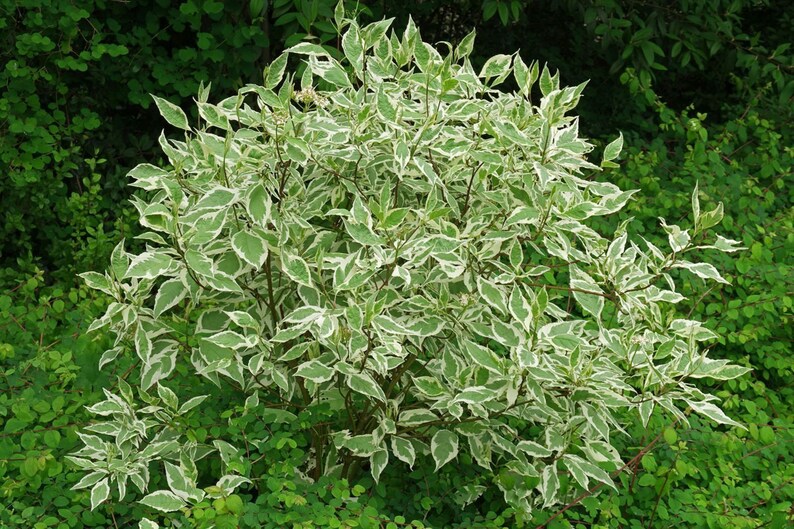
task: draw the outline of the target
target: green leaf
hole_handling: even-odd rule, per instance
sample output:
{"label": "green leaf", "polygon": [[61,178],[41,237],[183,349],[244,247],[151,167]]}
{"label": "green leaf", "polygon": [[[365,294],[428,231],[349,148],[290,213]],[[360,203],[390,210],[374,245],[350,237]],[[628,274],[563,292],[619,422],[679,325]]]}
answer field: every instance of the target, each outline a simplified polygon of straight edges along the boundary
{"label": "green leaf", "polygon": [[147,518],[142,518],[139,522],[138,529],[158,529],[161,527],[157,523]]}
{"label": "green leaf", "polygon": [[171,491],[160,490],[147,495],[139,502],[148,506],[163,512],[170,512],[178,510],[186,506],[184,501]]}
{"label": "green leaf", "polygon": [[431,453],[436,465],[435,470],[437,471],[446,464],[456,457],[458,450],[458,437],[455,433],[445,429],[442,429],[435,433],[431,441]]}
{"label": "green leaf", "polygon": [[187,116],[180,107],[160,97],[150,94],[156,104],[161,115],[171,125],[186,131],[191,130],[189,125]]}
{"label": "green leaf", "polygon": [[674,445],[678,438],[677,431],[673,428],[666,428],[663,433],[663,436],[666,443],[670,445]]}

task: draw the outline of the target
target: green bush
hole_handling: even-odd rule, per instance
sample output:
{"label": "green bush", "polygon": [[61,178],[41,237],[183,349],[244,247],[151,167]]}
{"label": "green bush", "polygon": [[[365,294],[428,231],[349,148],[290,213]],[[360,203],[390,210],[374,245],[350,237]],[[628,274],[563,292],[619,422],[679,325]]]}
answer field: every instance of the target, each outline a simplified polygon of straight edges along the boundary
{"label": "green bush", "polygon": [[[661,222],[671,251],[631,239],[623,226],[605,238],[584,222],[620,211],[634,193],[580,177],[582,171],[599,169],[583,157],[593,147],[578,136],[578,119],[565,115],[575,107],[584,87],[560,88],[558,77],[515,56],[495,55],[477,73],[469,63],[473,33],[445,55],[422,41],[415,26],[387,37],[388,20],[362,27],[337,15],[337,23],[349,25],[340,42],[352,76],[322,46],[301,42],[266,68],[264,86],[251,85],[216,105],[208,103],[208,90],[200,90],[197,107],[204,126],[194,130],[183,110],[165,99],[153,98],[167,122],[186,133],[183,140],[159,139],[173,170],[142,163],[129,174],[150,198],[133,201],[145,229],[146,251],[130,255],[121,244],[112,252],[110,272],[82,274],[89,285],[114,299],[92,330],[108,329],[115,338],[99,366],[136,354],[140,402],[126,382],[88,410],[104,419],[80,436],[86,445],[68,459],[88,472],[76,488],[90,488],[92,508],[109,499],[113,483],[124,501],[128,479],[144,497],[139,502],[163,513],[203,509],[206,501],[228,502],[238,488],[263,490],[263,477],[251,471],[251,458],[221,435],[210,443],[192,437],[181,419],[207,397],[176,394],[165,381],[185,369],[244,395],[250,422],[301,421],[302,441],[286,435],[275,446],[302,450],[296,468],[319,483],[321,478],[357,480],[365,466],[376,484],[387,468],[404,465],[437,471],[457,457],[482,468],[457,488],[456,501],[466,506],[492,487],[500,489],[520,520],[535,508],[570,500],[593,482],[614,486],[610,476],[621,464],[609,437],[622,421],[621,410],[633,410],[646,425],[656,405],[684,421],[681,404],[720,423],[736,425],[689,378],[733,379],[748,370],[707,358],[698,343],[717,337],[696,321],[679,317],[673,273],[680,270],[720,283],[728,283],[712,265],[685,259],[700,250],[736,251],[738,242],[721,237],[709,243],[706,231],[721,221],[723,206],[701,211],[698,189],[691,196],[693,229]],[[163,461],[168,488],[149,492],[150,469],[155,461]],[[602,167],[614,167],[623,137],[606,146]],[[290,57],[307,57],[301,78],[285,74]],[[212,453],[223,462],[207,476],[196,464]],[[261,431],[244,433],[245,447],[269,442]],[[515,94],[494,89],[511,74],[520,91]],[[211,476],[216,485],[200,487]]]}

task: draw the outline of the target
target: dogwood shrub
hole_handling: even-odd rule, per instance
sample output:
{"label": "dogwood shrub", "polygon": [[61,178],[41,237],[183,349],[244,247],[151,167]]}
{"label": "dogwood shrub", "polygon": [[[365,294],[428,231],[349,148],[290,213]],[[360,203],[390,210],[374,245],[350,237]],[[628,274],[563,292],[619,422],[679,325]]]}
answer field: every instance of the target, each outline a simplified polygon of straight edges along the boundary
{"label": "dogwood shrub", "polygon": [[[425,465],[440,469],[464,453],[503,490],[506,502],[523,512],[569,500],[598,482],[612,487],[610,473],[621,465],[610,440],[631,409],[646,423],[656,407],[684,421],[687,408],[718,422],[735,425],[691,380],[702,376],[727,380],[746,370],[706,356],[701,345],[716,335],[679,312],[675,278],[681,269],[713,282],[727,282],[711,264],[691,260],[703,249],[735,251],[737,242],[705,233],[721,220],[722,206],[702,211],[695,189],[689,229],[662,222],[670,248],[660,248],[620,227],[615,233],[597,233],[587,219],[618,212],[634,193],[594,178],[600,167],[585,158],[594,147],[579,135],[574,109],[585,86],[561,87],[558,76],[514,54],[493,56],[478,72],[469,61],[474,34],[455,46],[426,44],[412,23],[398,36],[386,20],[363,27],[342,18],[341,54],[307,42],[290,48],[266,69],[263,81],[213,105],[205,88],[196,99],[201,121],[192,125],[182,109],[155,96],[164,119],[181,132],[178,139],[159,138],[169,167],[141,164],[130,172],[133,184],[149,193],[133,200],[145,229],[146,251],[131,255],[119,244],[106,273],[86,272],[84,280],[114,300],[92,327],[116,337],[99,364],[110,365],[118,355],[138,355],[137,394],[125,382],[89,410],[103,419],[81,435],[85,446],[70,459],[89,472],[77,487],[90,487],[93,506],[108,498],[113,483],[123,499],[129,480],[143,496],[140,502],[162,511],[176,511],[209,497],[221,497],[254,479],[239,462],[244,451],[220,438],[205,444],[188,439],[177,418],[194,408],[209,405],[201,396],[185,400],[168,386],[178,368],[245,393],[248,412],[265,422],[290,420],[301,410],[322,409],[328,420],[311,428],[312,446],[301,469],[311,479],[326,475],[351,478],[364,469],[377,481],[386,467]],[[216,486],[200,489],[195,461],[215,450],[225,464]],[[169,489],[148,491],[150,467],[160,461]],[[604,149],[601,166],[614,166],[622,145],[621,136]],[[474,501],[485,487],[478,484],[460,492],[462,503]],[[519,91],[506,93],[495,87],[509,80]]]}

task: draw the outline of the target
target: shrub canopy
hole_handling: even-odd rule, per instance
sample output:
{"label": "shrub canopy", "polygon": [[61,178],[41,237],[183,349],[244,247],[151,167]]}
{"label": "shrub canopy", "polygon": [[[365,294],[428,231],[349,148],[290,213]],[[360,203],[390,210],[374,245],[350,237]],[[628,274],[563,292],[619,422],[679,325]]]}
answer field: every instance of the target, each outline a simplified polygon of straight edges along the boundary
{"label": "shrub canopy", "polygon": [[[720,423],[735,424],[690,379],[737,377],[748,370],[707,358],[701,344],[717,335],[677,312],[676,269],[682,269],[710,281],[727,282],[711,264],[693,261],[698,249],[736,250],[737,242],[705,233],[722,219],[722,205],[701,210],[697,187],[692,195],[692,228],[663,223],[670,247],[663,249],[627,231],[625,222],[614,234],[597,233],[587,220],[620,211],[634,193],[588,177],[600,167],[585,159],[594,147],[579,136],[575,107],[585,86],[563,87],[548,68],[525,64],[517,54],[492,56],[478,72],[469,61],[475,35],[439,50],[424,42],[412,22],[401,36],[389,32],[389,20],[362,27],[339,16],[345,65],[317,45],[303,42],[290,48],[266,69],[263,86],[248,86],[216,104],[209,103],[209,89],[202,88],[196,101],[202,122],[192,125],[180,107],[154,97],[166,122],[185,133],[178,139],[159,138],[170,167],[141,164],[130,172],[134,185],[148,191],[147,199],[135,198],[147,248],[137,255],[116,247],[108,272],[83,274],[88,284],[115,299],[91,328],[112,333],[116,344],[102,356],[102,366],[122,355],[138,355],[138,397],[125,382],[89,410],[105,419],[82,435],[85,446],[70,459],[89,472],[78,487],[90,487],[93,506],[107,499],[113,482],[123,498],[129,480],[145,495],[142,503],[166,512],[228,494],[257,476],[246,475],[242,448],[220,439],[201,445],[187,436],[179,418],[202,403],[202,396],[176,395],[167,382],[175,370],[193,369],[196,374],[245,394],[249,411],[267,423],[292,420],[299,411],[314,409],[326,419],[311,428],[312,447],[300,468],[314,480],[323,475],[352,477],[365,467],[376,481],[389,465],[431,465],[437,470],[464,454],[493,476],[509,504],[523,512],[571,499],[597,482],[612,486],[610,473],[623,464],[611,441],[625,410],[636,410],[645,424],[657,406],[685,421],[684,406]],[[200,488],[196,461],[216,450],[225,465],[216,487]],[[169,489],[148,492],[150,462],[162,460]],[[622,146],[622,136],[604,148],[602,167],[613,166]],[[459,496],[462,504],[476,500],[485,487],[473,484]],[[519,91],[506,93],[494,87],[509,80]],[[301,59],[297,74],[287,73],[291,58]]]}

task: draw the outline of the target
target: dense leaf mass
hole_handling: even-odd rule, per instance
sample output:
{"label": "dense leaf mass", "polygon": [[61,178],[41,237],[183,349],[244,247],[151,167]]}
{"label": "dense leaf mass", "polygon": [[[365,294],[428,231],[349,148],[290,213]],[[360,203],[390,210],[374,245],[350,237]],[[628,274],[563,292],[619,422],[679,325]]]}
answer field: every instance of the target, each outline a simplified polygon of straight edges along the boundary
{"label": "dense leaf mass", "polygon": [[[700,344],[717,336],[697,321],[681,317],[674,306],[683,300],[670,273],[679,267],[707,280],[728,283],[711,264],[687,260],[700,249],[737,250],[738,242],[720,237],[710,244],[704,231],[720,221],[723,206],[701,211],[697,187],[692,195],[693,229],[666,224],[669,251],[629,234],[624,224],[607,238],[588,226],[588,219],[618,213],[634,193],[582,175],[599,168],[584,158],[593,147],[578,135],[579,120],[571,115],[585,86],[561,88],[558,75],[514,55],[496,55],[476,71],[469,60],[474,34],[444,55],[423,41],[412,22],[400,37],[383,21],[363,27],[346,20],[342,48],[352,74],[320,46],[303,42],[289,49],[266,70],[264,86],[251,85],[214,105],[208,102],[209,89],[200,90],[197,103],[203,124],[180,139],[159,138],[171,168],[141,164],[130,172],[134,185],[148,191],[148,199],[135,198],[148,247],[137,255],[117,246],[109,273],[85,277],[114,300],[91,329],[109,329],[116,338],[108,357],[133,350],[141,364],[139,387],[150,405],[140,409],[133,396],[110,393],[88,411],[111,418],[88,429],[115,441],[83,434],[85,445],[70,460],[104,478],[79,485],[92,487],[92,504],[108,499],[108,479],[118,484],[121,497],[128,478],[145,494],[151,461],[165,460],[169,489],[150,492],[141,502],[167,512],[204,499],[194,461],[199,452],[218,451],[226,464],[217,488],[230,492],[247,481],[229,467],[242,448],[217,439],[212,447],[189,440],[173,422],[180,401],[164,381],[182,364],[219,386],[230,385],[256,399],[252,415],[274,406],[282,415],[313,408],[328,410],[324,430],[311,433],[312,449],[300,466],[315,479],[328,475],[354,479],[362,459],[376,483],[387,465],[413,464],[416,457],[431,457],[437,471],[465,453],[489,474],[509,504],[522,513],[570,499],[596,481],[614,487],[609,473],[622,464],[610,440],[624,409],[636,410],[645,425],[657,405],[685,422],[682,404],[719,423],[737,424],[688,380],[694,378],[731,379],[748,370],[706,357]],[[177,129],[189,128],[182,110],[156,97],[164,119]],[[623,137],[605,147],[603,166],[618,157]],[[302,60],[302,75],[286,73],[290,57]],[[510,75],[518,86],[516,93],[496,89]]]}
{"label": "dense leaf mass", "polygon": [[[764,0],[578,1],[460,0],[344,1],[347,14],[361,25],[340,35],[337,0],[157,0],[117,1],[1,0],[0,117],[0,527],[45,529],[192,527],[198,529],[279,527],[616,529],[684,526],[745,529],[789,527],[794,521],[794,371],[792,310],[794,61],[790,45],[794,3]],[[664,254],[692,245],[658,270],[658,320],[625,303],[652,294],[613,283],[632,262],[653,269],[655,253],[645,240]],[[702,322],[700,345],[709,355],[681,386],[655,384],[679,367],[667,364],[690,348],[676,319]],[[635,191],[621,209],[607,215],[602,200],[616,188]],[[573,110],[551,93],[590,79]],[[381,31],[365,24],[393,15],[396,40]],[[539,333],[548,324],[578,322],[559,334]],[[424,36],[402,44],[410,20]],[[502,233],[488,240],[465,231],[467,227]],[[344,179],[317,164],[318,151]],[[527,379],[546,401],[529,400]],[[559,170],[559,145],[573,164]],[[561,250],[583,252],[586,260],[560,256]],[[132,167],[135,180],[153,190],[128,186]],[[622,272],[602,265],[616,256]]]}

